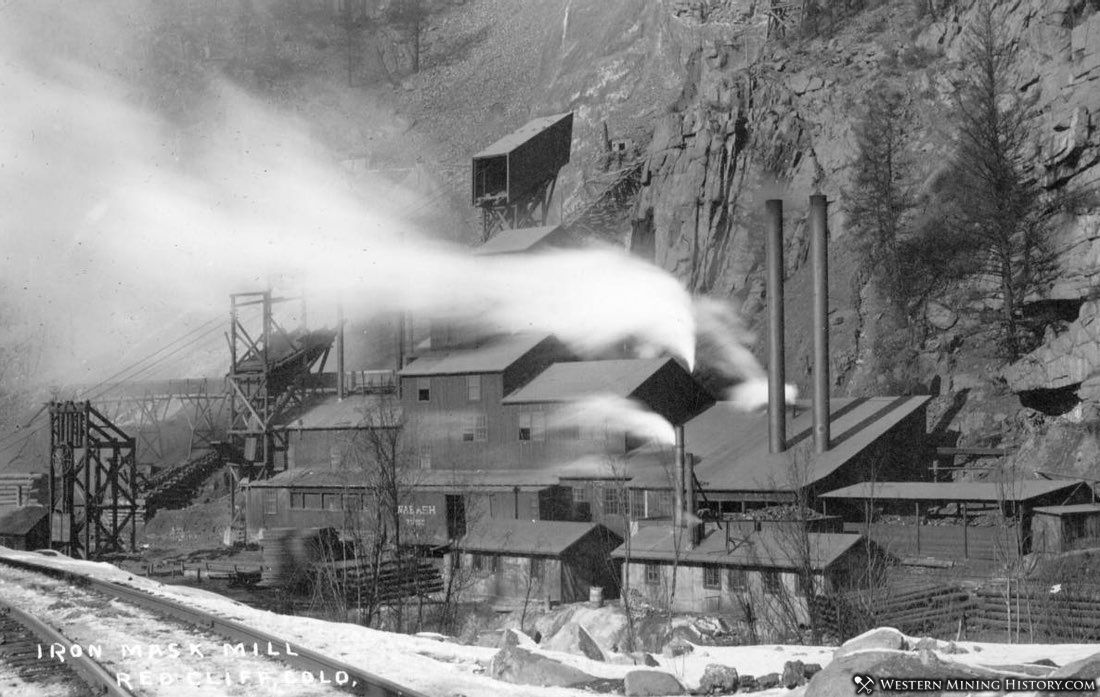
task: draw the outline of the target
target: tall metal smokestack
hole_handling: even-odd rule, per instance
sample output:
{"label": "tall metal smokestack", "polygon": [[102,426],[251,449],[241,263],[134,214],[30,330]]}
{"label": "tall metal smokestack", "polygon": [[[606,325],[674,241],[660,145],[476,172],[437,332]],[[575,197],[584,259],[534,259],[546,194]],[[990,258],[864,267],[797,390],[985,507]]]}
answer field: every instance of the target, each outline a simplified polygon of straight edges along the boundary
{"label": "tall metal smokestack", "polygon": [[829,393],[830,385],[828,315],[828,259],[827,198],[823,195],[818,194],[810,196],[811,218],[811,251],[813,275],[813,348],[814,353],[813,372],[813,428],[815,449],[818,454],[828,450],[830,442],[830,416]]}
{"label": "tall metal smokestack", "polygon": [[767,220],[766,259],[768,314],[769,395],[768,401],[769,447],[770,453],[780,453],[786,449],[785,409],[784,316],[783,277],[784,273],[783,254],[783,205],[781,199],[771,199],[766,201]]}
{"label": "tall metal smokestack", "polygon": [[398,372],[405,367],[406,355],[406,346],[407,340],[406,336],[407,330],[406,328],[407,320],[405,312],[401,311],[397,315],[396,319],[395,338],[396,368]]}
{"label": "tall metal smokestack", "polygon": [[674,427],[675,441],[674,452],[673,495],[673,527],[678,530],[682,528],[684,523],[685,497],[685,463],[684,426],[678,425]]}
{"label": "tall metal smokestack", "polygon": [[691,453],[685,453],[685,460],[686,469],[685,476],[686,503],[685,507],[690,534],[689,548],[694,548],[700,544],[702,537],[703,527],[698,519],[697,502],[696,504],[697,495],[695,475],[695,456]]}
{"label": "tall metal smokestack", "polygon": [[336,386],[338,399],[342,400],[345,396],[346,391],[345,378],[345,328],[344,315],[342,303],[337,304],[337,324],[336,349]]}

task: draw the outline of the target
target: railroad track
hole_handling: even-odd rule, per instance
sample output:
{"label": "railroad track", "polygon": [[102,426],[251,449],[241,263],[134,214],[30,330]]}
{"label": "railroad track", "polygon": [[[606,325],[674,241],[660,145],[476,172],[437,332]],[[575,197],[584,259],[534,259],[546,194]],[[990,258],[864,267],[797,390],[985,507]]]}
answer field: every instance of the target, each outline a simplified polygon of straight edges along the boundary
{"label": "railroad track", "polygon": [[[261,630],[243,624],[232,619],[189,606],[170,598],[163,597],[121,584],[26,560],[0,556],[0,565],[61,580],[78,588],[97,592],[110,598],[151,612],[162,617],[170,618],[222,637],[235,645],[244,644],[248,656],[278,655],[278,661],[297,671],[311,673],[320,681],[344,692],[365,697],[427,697],[420,692],[397,684],[389,680]],[[118,680],[112,675],[112,684]]]}
{"label": "railroad track", "polygon": [[0,680],[0,688],[20,689],[28,694],[33,684],[34,694],[46,694],[70,697],[93,697],[99,695],[110,695],[114,697],[133,697],[129,690],[115,684],[115,676],[89,655],[67,656],[65,663],[50,657],[48,647],[56,645],[71,646],[70,642],[63,635],[34,617],[0,600],[0,666],[16,679],[14,684],[7,685]]}

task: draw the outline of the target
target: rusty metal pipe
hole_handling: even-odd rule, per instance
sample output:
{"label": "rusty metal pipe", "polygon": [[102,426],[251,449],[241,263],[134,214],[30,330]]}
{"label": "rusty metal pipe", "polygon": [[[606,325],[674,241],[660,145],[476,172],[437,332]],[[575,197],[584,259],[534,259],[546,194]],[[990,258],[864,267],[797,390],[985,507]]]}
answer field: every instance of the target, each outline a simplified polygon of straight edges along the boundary
{"label": "rusty metal pipe", "polygon": [[830,386],[828,308],[829,303],[828,280],[828,255],[827,200],[824,195],[817,194],[810,197],[811,217],[811,250],[813,286],[813,429],[815,450],[818,454],[828,450],[830,442],[830,415],[829,392]]}
{"label": "rusty metal pipe", "polygon": [[783,205],[780,199],[766,200],[767,225],[766,246],[766,260],[768,312],[768,403],[769,449],[771,453],[779,453],[786,450],[784,336],[784,326]]}

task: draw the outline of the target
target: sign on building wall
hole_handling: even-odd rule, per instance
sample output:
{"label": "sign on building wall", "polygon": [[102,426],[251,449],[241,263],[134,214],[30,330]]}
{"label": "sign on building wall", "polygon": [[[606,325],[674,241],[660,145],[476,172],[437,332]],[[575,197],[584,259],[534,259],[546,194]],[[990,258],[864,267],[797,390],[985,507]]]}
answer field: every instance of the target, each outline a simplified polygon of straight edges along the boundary
{"label": "sign on building wall", "polygon": [[448,537],[446,498],[444,494],[415,492],[407,495],[397,508],[402,527],[402,537],[409,542],[415,542],[419,539],[426,541],[442,541]]}

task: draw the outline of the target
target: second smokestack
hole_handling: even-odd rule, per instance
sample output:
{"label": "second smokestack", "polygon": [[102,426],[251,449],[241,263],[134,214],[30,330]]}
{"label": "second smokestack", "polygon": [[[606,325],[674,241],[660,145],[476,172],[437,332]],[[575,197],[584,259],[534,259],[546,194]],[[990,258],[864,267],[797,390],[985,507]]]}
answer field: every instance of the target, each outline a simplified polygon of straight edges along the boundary
{"label": "second smokestack", "polygon": [[828,309],[828,255],[827,198],[819,194],[810,196],[811,218],[811,250],[813,277],[813,427],[815,449],[818,454],[828,450],[830,442],[830,414],[829,393],[830,387]]}
{"label": "second smokestack", "polygon": [[769,449],[771,453],[780,453],[786,449],[785,410],[784,318],[783,205],[780,199],[766,200],[767,226],[766,249],[766,290],[768,301],[768,403]]}

